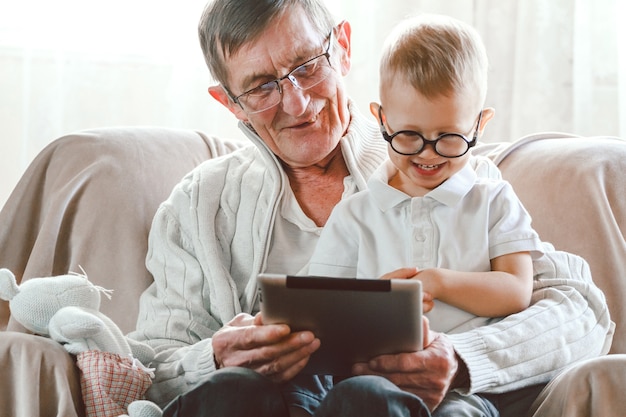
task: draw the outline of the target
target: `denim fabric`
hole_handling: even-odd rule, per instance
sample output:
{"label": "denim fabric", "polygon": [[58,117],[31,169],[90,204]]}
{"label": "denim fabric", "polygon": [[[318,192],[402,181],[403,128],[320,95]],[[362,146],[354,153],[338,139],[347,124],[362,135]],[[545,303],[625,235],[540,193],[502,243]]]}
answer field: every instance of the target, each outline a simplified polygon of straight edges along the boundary
{"label": "denim fabric", "polygon": [[494,404],[499,411],[501,417],[523,417],[528,415],[532,404],[546,384],[537,384],[522,389],[501,394],[485,394],[484,397]]}
{"label": "denim fabric", "polygon": [[240,417],[288,417],[288,405],[297,406],[314,412],[315,417],[361,417],[365,416],[414,417],[430,416],[427,408],[417,396],[404,392],[383,377],[363,376],[347,378],[333,387],[331,377],[321,377],[301,376],[286,384],[280,385],[253,371],[242,368],[224,368],[214,373],[202,384],[172,401],[164,410],[163,417],[213,417],[217,416]]}
{"label": "denim fabric", "polygon": [[380,416],[397,417],[425,417],[430,416],[428,409],[420,398],[402,390],[386,379],[378,376],[357,376],[348,378],[340,382],[331,390],[314,415],[314,417],[335,417],[339,416],[346,417]]}
{"label": "denim fabric", "polygon": [[252,370],[241,368],[232,367],[222,369],[215,372],[203,383],[190,391],[177,397],[164,409],[163,417],[215,417],[219,416],[238,417],[289,417],[288,409],[285,405],[279,385]]}
{"label": "denim fabric", "polygon": [[446,396],[443,401],[433,413],[432,417],[499,417],[500,415],[494,404],[482,396],[478,395],[471,395],[465,396],[455,392],[449,392]]}
{"label": "denim fabric", "polygon": [[[363,376],[349,377],[335,384],[330,376],[300,376],[285,384],[277,384],[256,372],[242,368],[224,368],[214,373],[202,384],[172,401],[165,409],[162,417],[213,417],[217,416],[240,417],[289,417],[289,407],[300,407],[316,417],[361,417],[365,416],[404,417],[425,417],[431,415],[425,404],[418,396],[402,390],[386,379],[378,376]],[[456,393],[449,393],[444,401],[434,412],[433,417],[463,416],[472,417],[519,417],[525,415],[542,386],[536,386],[504,394],[463,396]]]}
{"label": "denim fabric", "polygon": [[282,386],[283,396],[288,407],[298,407],[303,409],[312,415],[328,393],[333,387],[333,377],[326,375],[298,375],[291,381]]}

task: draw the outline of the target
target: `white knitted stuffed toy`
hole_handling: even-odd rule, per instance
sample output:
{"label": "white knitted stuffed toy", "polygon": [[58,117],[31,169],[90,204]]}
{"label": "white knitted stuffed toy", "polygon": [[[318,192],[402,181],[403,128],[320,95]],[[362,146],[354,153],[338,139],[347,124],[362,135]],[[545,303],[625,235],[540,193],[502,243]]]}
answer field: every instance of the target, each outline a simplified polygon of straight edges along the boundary
{"label": "white knitted stuffed toy", "polygon": [[74,274],[28,279],[18,287],[14,274],[7,269],[0,269],[0,299],[8,300],[12,317],[29,330],[37,334],[50,337],[63,345],[68,352],[77,356],[77,364],[81,370],[81,387],[88,417],[160,417],[162,413],[159,407],[149,401],[143,400],[144,393],[151,384],[152,370],[145,367],[154,357],[154,350],[149,346],[127,338],[113,321],[99,311],[102,293],[110,299],[110,291],[92,284],[85,275]]}

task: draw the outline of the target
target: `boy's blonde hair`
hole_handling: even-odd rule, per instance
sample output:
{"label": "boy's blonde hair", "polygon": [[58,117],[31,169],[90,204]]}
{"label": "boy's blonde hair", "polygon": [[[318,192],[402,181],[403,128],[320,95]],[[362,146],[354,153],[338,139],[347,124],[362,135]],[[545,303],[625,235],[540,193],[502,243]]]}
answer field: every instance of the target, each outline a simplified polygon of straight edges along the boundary
{"label": "boy's blonde hair", "polygon": [[381,90],[387,87],[396,77],[401,76],[418,91],[427,98],[435,98],[441,95],[448,96],[452,94],[465,92],[477,95],[480,105],[484,103],[487,90],[487,81],[488,61],[486,51],[481,38],[477,31],[469,25],[447,16],[424,14],[403,21],[395,28],[385,42],[380,67]]}

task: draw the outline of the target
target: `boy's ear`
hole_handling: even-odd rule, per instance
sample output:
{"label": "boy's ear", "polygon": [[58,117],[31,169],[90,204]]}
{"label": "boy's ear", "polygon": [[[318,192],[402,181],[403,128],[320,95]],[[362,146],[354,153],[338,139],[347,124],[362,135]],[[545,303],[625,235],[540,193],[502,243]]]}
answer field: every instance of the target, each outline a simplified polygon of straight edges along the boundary
{"label": "boy's ear", "polygon": [[240,120],[247,122],[247,115],[239,105],[233,102],[228,94],[225,90],[223,86],[219,85],[215,85],[208,88],[209,94],[221,104],[227,108],[230,111]]}
{"label": "boy's ear", "polygon": [[487,124],[495,115],[495,109],[490,107],[489,107],[482,110],[482,115],[480,124],[479,129],[479,136],[483,136],[482,135]]}

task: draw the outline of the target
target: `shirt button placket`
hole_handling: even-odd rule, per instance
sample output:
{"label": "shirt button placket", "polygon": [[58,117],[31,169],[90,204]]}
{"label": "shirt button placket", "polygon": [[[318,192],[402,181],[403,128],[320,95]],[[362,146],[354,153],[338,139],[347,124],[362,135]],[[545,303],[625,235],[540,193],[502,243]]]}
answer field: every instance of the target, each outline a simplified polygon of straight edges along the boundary
{"label": "shirt button placket", "polygon": [[427,232],[429,220],[429,215],[422,198],[413,198],[411,202],[411,221],[413,229],[412,232],[413,239],[412,240],[412,257],[415,265],[421,265],[427,260],[428,256],[427,246],[428,246]]}

